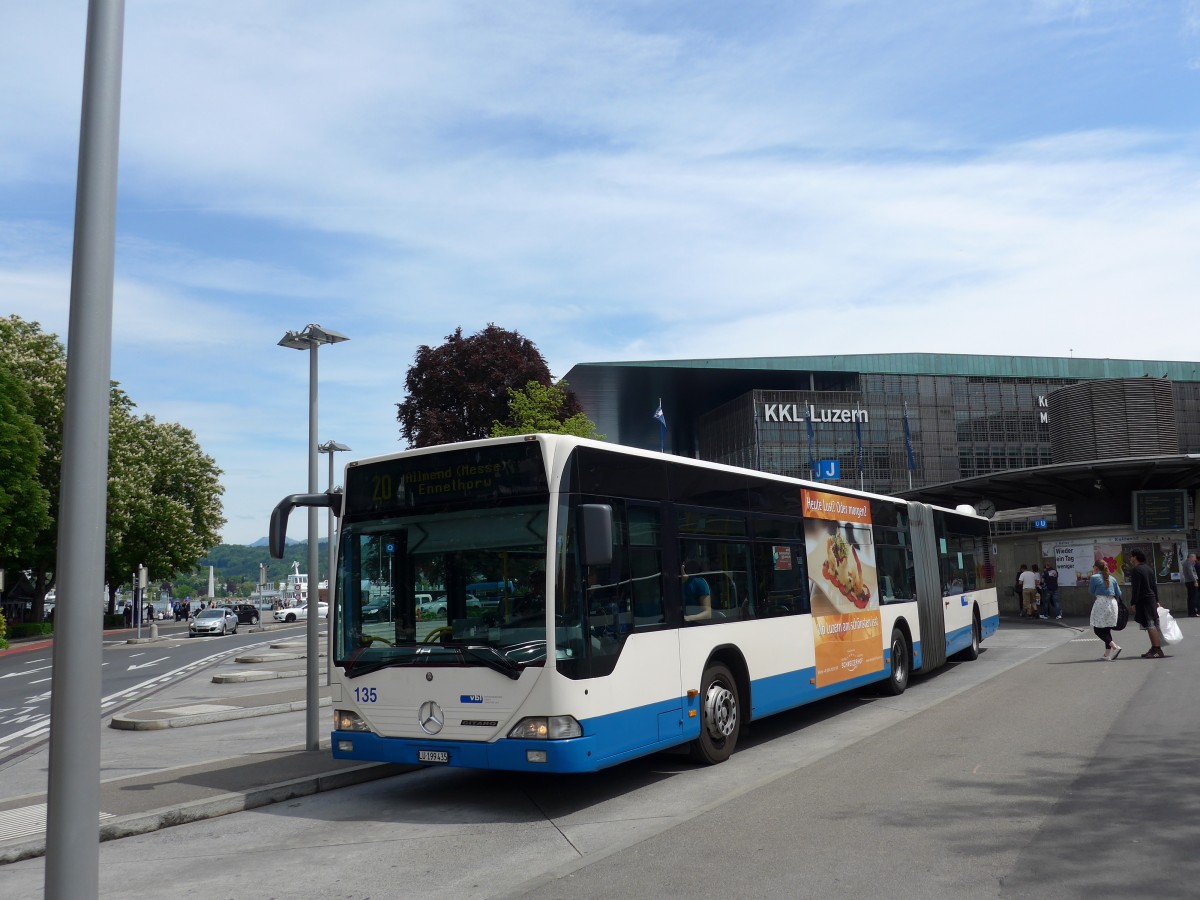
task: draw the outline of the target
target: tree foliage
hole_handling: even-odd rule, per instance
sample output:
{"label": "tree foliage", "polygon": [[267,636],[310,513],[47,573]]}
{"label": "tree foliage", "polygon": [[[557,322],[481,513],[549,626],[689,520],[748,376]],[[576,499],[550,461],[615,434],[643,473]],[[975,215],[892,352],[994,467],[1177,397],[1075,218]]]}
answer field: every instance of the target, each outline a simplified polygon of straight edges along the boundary
{"label": "tree foliage", "polygon": [[540,433],[564,434],[593,439],[603,440],[604,436],[597,433],[595,425],[582,411],[564,418],[563,411],[571,395],[565,380],[548,386],[531,380],[523,389],[508,388],[509,402],[508,425],[494,420],[491,433],[492,437]]}
{"label": "tree foliage", "polygon": [[41,447],[37,463],[37,481],[45,493],[47,514],[34,538],[4,562],[16,570],[29,570],[34,591],[35,614],[40,616],[45,593],[52,584],[57,550],[57,522],[60,488],[63,420],[66,386],[66,352],[56,335],[43,332],[40,325],[12,315],[0,318],[0,366],[20,382],[28,401],[26,409],[33,421]]}
{"label": "tree foliage", "polygon": [[21,382],[6,368],[0,366],[0,470],[3,474],[0,484],[0,568],[11,567],[9,562],[28,557],[34,552],[38,540],[49,524],[49,494],[39,479],[39,462],[44,449],[42,434],[34,419],[28,394]]}
{"label": "tree foliage", "polygon": [[[522,389],[531,382],[547,386],[553,384],[549,368],[533,342],[518,333],[490,324],[481,331],[465,337],[460,326],[438,347],[420,346],[405,381],[407,399],[397,404],[401,435],[413,448],[488,437],[496,421],[509,425],[509,389]],[[561,411],[567,419],[581,412],[577,399],[568,392]]]}
{"label": "tree foliage", "polygon": [[110,414],[110,451],[105,576],[111,592],[128,577],[139,564],[145,565],[153,578],[173,578],[177,572],[189,570],[219,541],[219,530],[224,522],[219,499],[223,492],[215,460],[203,453],[191,431],[176,423],[160,423],[153,416],[136,417],[130,407],[114,406]]}
{"label": "tree foliage", "polygon": [[[222,524],[220,472],[212,458],[202,453],[192,433],[181,425],[136,416],[134,402],[114,384],[111,394],[105,577],[114,588],[127,580],[138,563],[146,564],[156,578],[168,578],[181,570],[190,569],[219,539],[218,531]],[[41,618],[45,592],[54,583],[66,384],[66,350],[55,335],[42,332],[40,325],[11,316],[0,319],[0,370],[19,382],[15,390],[0,377],[0,470],[5,471],[5,489],[9,488],[7,456],[23,439],[39,445],[40,453],[22,457],[25,472],[34,458],[39,491],[23,493],[26,522],[38,525],[36,537],[5,542],[3,503],[0,499],[0,553],[6,554],[2,564],[19,571],[28,571],[34,588],[34,617]],[[4,407],[4,397],[12,399],[12,413]],[[6,424],[15,439],[10,446]]]}

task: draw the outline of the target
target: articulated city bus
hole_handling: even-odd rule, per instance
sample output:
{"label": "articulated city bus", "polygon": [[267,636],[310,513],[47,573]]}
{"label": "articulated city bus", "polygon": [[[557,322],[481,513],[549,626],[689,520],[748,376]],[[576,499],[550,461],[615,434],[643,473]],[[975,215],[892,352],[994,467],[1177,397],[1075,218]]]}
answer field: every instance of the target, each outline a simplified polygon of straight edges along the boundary
{"label": "articulated city bus", "polygon": [[700,762],[719,763],[731,755],[746,722],[871,683],[899,695],[913,671],[930,672],[953,655],[972,660],[999,623],[987,522],[967,507],[956,511],[821,484],[565,436],[531,435],[420,449],[348,464],[343,494],[294,495],[280,502],[272,517],[272,552],[282,554],[287,517],[295,506],[332,506],[340,515],[332,642],[333,754],[339,758],[510,770],[591,771],[685,743]]}

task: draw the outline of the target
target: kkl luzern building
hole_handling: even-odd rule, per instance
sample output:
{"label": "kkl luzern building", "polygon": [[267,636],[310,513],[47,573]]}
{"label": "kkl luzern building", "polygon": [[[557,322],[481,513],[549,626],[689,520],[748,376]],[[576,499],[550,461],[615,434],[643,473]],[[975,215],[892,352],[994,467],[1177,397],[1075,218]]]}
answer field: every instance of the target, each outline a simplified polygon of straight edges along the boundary
{"label": "kkl luzern building", "polygon": [[[1197,543],[1196,491],[1200,486],[1200,363],[1162,361],[925,354],[882,354],[745,359],[675,360],[576,364],[564,377],[608,441],[672,453],[952,507],[966,502],[992,518],[994,560],[1000,585],[1012,584],[1020,563],[1057,566],[1067,615],[1086,615],[1092,601],[1085,588],[1095,558],[1127,572],[1130,550],[1141,546],[1158,575],[1163,602],[1186,612],[1179,563]],[[1008,613],[1020,608],[1016,597],[1006,590],[1002,602]],[[660,401],[667,427],[664,437],[654,416]]]}

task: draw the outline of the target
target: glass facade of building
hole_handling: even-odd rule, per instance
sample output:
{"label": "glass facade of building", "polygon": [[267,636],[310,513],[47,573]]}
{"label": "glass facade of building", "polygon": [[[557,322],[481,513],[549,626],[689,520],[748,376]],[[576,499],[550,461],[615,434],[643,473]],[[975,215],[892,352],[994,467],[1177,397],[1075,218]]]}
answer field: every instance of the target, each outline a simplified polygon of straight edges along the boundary
{"label": "glass facade of building", "polygon": [[[813,469],[835,460],[841,477],[831,480],[889,495],[912,486],[950,481],[1006,470],[1052,463],[1047,395],[1062,384],[1044,380],[992,377],[860,374],[850,391],[752,391],[701,416],[698,422],[698,446],[700,458],[798,477],[812,478]],[[911,470],[905,436],[905,416],[913,449]]]}
{"label": "glass facade of building", "polygon": [[[882,355],[736,360],[709,360],[580,364],[565,376],[590,416],[609,440],[658,450],[658,426],[652,416],[659,397],[669,424],[667,452],[803,478],[835,462],[840,476],[825,481],[884,494],[1057,462],[1052,445],[1053,394],[1060,389],[1089,381],[1151,378],[1165,389],[1176,436],[1140,451],[1132,447],[1129,455],[1200,452],[1200,367],[1192,363],[951,355],[889,354]],[[905,418],[912,443],[912,469],[905,436]],[[1126,420],[1135,422],[1139,409],[1132,402]]]}

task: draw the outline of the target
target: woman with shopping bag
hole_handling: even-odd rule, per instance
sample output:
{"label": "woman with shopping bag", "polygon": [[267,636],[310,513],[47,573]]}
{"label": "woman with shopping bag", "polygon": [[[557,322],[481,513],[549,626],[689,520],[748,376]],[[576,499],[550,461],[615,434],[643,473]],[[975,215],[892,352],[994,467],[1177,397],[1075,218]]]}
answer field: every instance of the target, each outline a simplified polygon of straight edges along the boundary
{"label": "woman with shopping bag", "polygon": [[1089,584],[1089,593],[1095,598],[1090,616],[1090,622],[1097,637],[1104,642],[1105,648],[1102,658],[1106,660],[1116,660],[1123,649],[1112,640],[1112,628],[1118,624],[1118,606],[1120,590],[1117,580],[1110,574],[1105,560],[1097,560]]}

